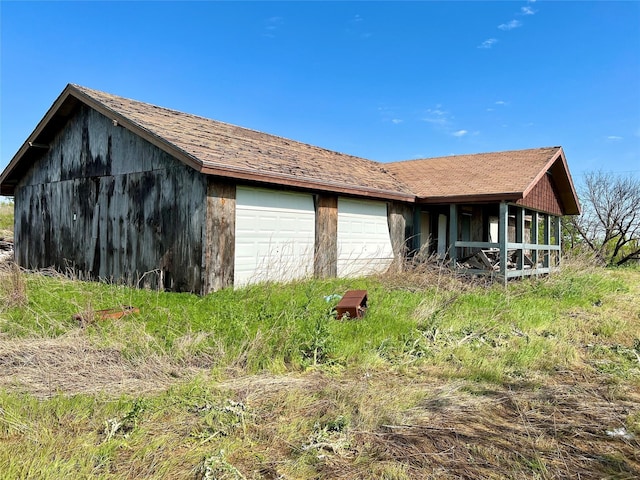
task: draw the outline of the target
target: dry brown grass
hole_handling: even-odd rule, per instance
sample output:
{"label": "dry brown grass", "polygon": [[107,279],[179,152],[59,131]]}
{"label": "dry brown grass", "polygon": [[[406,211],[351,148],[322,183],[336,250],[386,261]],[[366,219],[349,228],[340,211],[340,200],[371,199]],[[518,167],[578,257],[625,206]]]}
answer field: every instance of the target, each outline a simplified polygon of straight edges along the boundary
{"label": "dry brown grass", "polygon": [[15,263],[9,262],[4,263],[0,263],[0,312],[6,309],[18,306],[24,306],[27,302],[27,292],[25,280],[20,268]]}
{"label": "dry brown grass", "polygon": [[624,425],[629,411],[637,408],[640,395],[637,391],[618,392],[616,398],[612,398],[608,387],[572,378],[557,378],[554,383],[535,390],[514,385],[510,388],[496,388],[477,395],[459,391],[455,392],[444,391],[431,397],[410,412],[409,418],[401,425],[381,425],[377,431],[356,434],[356,443],[367,449],[369,454],[379,459],[403,464],[417,476],[427,472],[435,478],[502,478],[527,477],[536,471],[541,478],[602,478],[608,474],[619,478],[635,478],[640,472],[640,445],[637,440],[624,440],[610,437],[606,433]]}
{"label": "dry brown grass", "polygon": [[0,239],[13,239],[13,225],[14,207],[12,203],[5,203],[1,202],[0,205]]}
{"label": "dry brown grass", "polygon": [[[291,478],[292,471],[286,460],[293,451],[315,457],[315,478],[348,479],[390,478],[423,479],[531,478],[630,479],[640,476],[640,444],[637,437],[627,438],[610,434],[626,425],[630,412],[638,411],[640,392],[633,388],[603,384],[602,379],[585,373],[562,372],[535,388],[528,382],[488,388],[464,381],[454,383],[437,380],[413,382],[402,376],[361,376],[336,379],[319,374],[290,377],[258,376],[225,382],[222,386],[233,393],[233,398],[248,406],[255,417],[249,437],[260,438],[263,446],[268,445],[271,462],[263,468],[272,476],[250,476],[256,469],[250,458],[238,453],[233,457],[234,464],[249,478]],[[349,419],[344,430],[325,427],[340,416]]]}
{"label": "dry brown grass", "polygon": [[10,391],[25,392],[41,398],[46,398],[58,394],[70,395],[104,393],[116,396],[123,394],[141,394],[161,391],[178,382],[184,381],[206,371],[201,368],[179,364],[157,355],[149,355],[135,361],[125,358],[118,349],[99,349],[87,339],[80,330],[55,339],[0,339],[0,387]]}

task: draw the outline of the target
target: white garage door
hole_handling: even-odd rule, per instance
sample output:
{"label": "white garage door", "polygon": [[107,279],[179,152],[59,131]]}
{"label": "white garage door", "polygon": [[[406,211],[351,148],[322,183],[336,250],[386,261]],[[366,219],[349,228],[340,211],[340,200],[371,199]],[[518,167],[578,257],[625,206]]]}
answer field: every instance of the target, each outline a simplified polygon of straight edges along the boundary
{"label": "white garage door", "polygon": [[392,262],[394,257],[389,232],[387,216],[387,206],[385,202],[367,201],[339,198],[338,205],[338,261],[337,270],[338,276],[351,276],[368,275],[386,270]]}
{"label": "white garage door", "polygon": [[315,215],[312,195],[246,187],[238,187],[236,193],[236,220],[234,285],[242,285],[263,281],[283,281],[306,277],[313,274],[315,227]]}

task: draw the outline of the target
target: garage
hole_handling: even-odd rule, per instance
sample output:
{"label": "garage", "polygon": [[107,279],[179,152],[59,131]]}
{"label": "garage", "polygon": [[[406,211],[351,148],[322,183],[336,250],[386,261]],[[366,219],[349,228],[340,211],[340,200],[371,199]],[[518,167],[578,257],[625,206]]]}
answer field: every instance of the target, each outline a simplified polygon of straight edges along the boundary
{"label": "garage", "polygon": [[366,201],[339,197],[338,202],[338,233],[337,238],[338,252],[337,273],[339,277],[352,276],[362,276],[385,271],[393,261],[394,256],[389,233],[386,202],[374,201]]}
{"label": "garage", "polygon": [[236,286],[263,281],[288,281],[313,275],[315,223],[315,216],[313,196],[308,194],[239,186],[236,191],[236,222],[234,283]]}

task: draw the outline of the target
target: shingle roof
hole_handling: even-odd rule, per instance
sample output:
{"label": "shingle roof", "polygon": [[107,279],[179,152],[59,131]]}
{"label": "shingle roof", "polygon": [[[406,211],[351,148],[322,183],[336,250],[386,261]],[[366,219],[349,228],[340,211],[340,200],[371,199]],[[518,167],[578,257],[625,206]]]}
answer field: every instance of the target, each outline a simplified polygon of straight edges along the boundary
{"label": "shingle roof", "polygon": [[578,201],[562,149],[558,147],[412,160],[384,164],[233,125],[70,84],[63,91],[0,176],[0,194],[12,195],[19,179],[42,152],[31,145],[47,144],[65,124],[79,102],[84,103],[187,164],[203,173],[242,180],[378,198],[437,203],[472,201],[509,201],[522,199],[548,171],[552,174],[566,213],[579,213]]}
{"label": "shingle roof", "polygon": [[194,167],[206,173],[230,176],[274,183],[334,190],[390,198],[413,199],[413,194],[402,182],[389,175],[379,163],[245,128],[113,95],[73,84],[73,89],[89,97],[152,135],[161,142],[167,142],[186,154]]}
{"label": "shingle roof", "polygon": [[[397,178],[407,184],[417,197],[429,203],[467,200],[472,201],[489,200],[499,198],[506,200],[523,198],[533,187],[542,176],[553,167],[558,177],[559,186],[569,189],[569,193],[575,195],[568,172],[562,148],[558,146],[532,149],[452,156],[403,161],[386,164],[386,168]],[[573,209],[569,197],[569,210],[577,210],[577,203]]]}

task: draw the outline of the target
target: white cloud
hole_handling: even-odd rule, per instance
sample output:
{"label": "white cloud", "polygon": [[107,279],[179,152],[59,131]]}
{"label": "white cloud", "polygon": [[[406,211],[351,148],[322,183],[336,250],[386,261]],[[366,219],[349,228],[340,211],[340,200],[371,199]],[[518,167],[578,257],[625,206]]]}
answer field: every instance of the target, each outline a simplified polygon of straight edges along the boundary
{"label": "white cloud", "polygon": [[452,135],[456,137],[462,137],[469,133],[468,132],[467,130],[459,130],[455,132],[452,132]]}
{"label": "white cloud", "polygon": [[496,105],[507,105],[507,102],[500,100],[495,102]]}
{"label": "white cloud", "polygon": [[526,7],[521,7],[521,14],[524,15],[533,15],[537,12],[528,6],[524,6]]}
{"label": "white cloud", "polygon": [[488,49],[492,48],[493,45],[498,42],[498,40],[494,38],[490,38],[481,43],[477,48],[484,49]]}
{"label": "white cloud", "polygon": [[443,126],[448,124],[450,117],[449,113],[441,109],[441,105],[437,105],[434,109],[428,109],[427,112],[428,116],[422,119],[423,121],[434,124]]}
{"label": "white cloud", "polygon": [[505,31],[508,31],[519,27],[522,26],[522,22],[521,22],[517,20],[512,20],[504,24],[499,25],[498,28]]}
{"label": "white cloud", "polygon": [[403,122],[403,120],[401,119],[394,118],[390,121],[394,124],[399,124]]}
{"label": "white cloud", "polygon": [[283,22],[283,18],[278,16],[274,16],[269,18],[265,20],[265,32],[262,34],[267,37],[274,38],[276,30],[277,30],[282,26]]}
{"label": "white cloud", "polygon": [[612,136],[608,136],[607,139],[609,141],[615,142],[623,140],[623,137],[619,136],[611,135]]}

